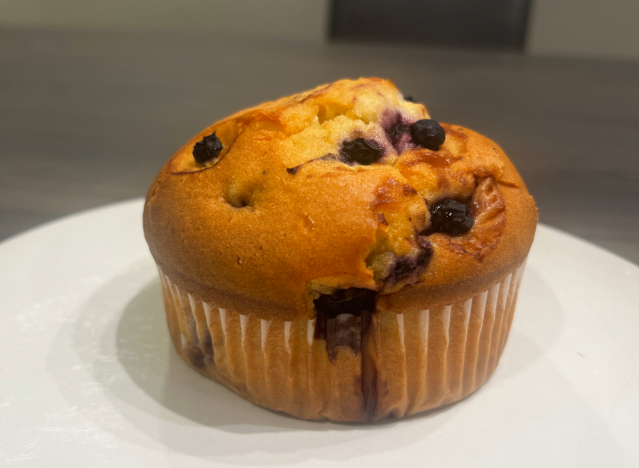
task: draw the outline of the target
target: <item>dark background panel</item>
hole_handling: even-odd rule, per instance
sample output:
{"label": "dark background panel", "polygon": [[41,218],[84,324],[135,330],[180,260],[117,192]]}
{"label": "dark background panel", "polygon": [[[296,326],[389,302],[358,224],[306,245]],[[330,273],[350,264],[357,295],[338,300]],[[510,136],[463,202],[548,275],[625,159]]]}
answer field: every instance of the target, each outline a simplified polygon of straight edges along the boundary
{"label": "dark background panel", "polygon": [[332,40],[372,41],[379,42],[415,43],[439,45],[482,47],[523,50],[529,10],[531,1],[527,0],[333,0],[331,6],[330,23],[330,35]]}

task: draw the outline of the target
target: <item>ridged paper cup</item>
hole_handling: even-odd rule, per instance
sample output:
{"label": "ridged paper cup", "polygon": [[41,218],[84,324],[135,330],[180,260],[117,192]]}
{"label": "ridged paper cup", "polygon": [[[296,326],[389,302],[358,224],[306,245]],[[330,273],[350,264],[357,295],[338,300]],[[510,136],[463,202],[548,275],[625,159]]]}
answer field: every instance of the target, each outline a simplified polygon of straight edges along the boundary
{"label": "ridged paper cup", "polygon": [[[187,291],[159,269],[168,324],[173,344],[185,362],[203,375],[223,384],[255,404],[307,419],[329,419],[337,421],[371,421],[413,414],[459,400],[478,388],[493,374],[505,346],[512,322],[525,263],[483,291],[452,303],[401,313],[390,310],[380,310],[357,317],[345,314],[320,325],[315,318],[286,321],[277,319],[267,320],[220,307]],[[340,330],[357,330],[361,337],[349,346],[340,345]]]}

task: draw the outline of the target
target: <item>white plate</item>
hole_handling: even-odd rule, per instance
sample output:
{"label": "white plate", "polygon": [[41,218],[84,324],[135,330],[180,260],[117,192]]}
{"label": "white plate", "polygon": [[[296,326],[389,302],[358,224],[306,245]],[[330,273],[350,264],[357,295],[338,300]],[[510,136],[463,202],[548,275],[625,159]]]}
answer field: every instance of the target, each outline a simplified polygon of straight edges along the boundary
{"label": "white plate", "polygon": [[0,244],[0,465],[15,467],[186,467],[288,465],[302,466],[431,467],[638,467],[639,463],[639,267],[580,240],[540,225],[523,282],[511,337],[495,375],[483,388],[459,403],[412,418],[375,425],[355,425],[302,421],[256,407],[188,368],[172,349],[166,328],[157,273],[140,230],[142,201],[136,200],[66,218]]}

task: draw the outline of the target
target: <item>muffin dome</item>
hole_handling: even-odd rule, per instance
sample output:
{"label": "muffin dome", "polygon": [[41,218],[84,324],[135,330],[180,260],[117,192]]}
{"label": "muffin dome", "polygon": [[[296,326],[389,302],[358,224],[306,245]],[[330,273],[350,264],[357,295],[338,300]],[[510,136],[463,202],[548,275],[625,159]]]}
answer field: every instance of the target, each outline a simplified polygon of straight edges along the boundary
{"label": "muffin dome", "polygon": [[260,105],[235,114],[203,130],[171,158],[150,187],[144,211],[144,230],[151,252],[161,269],[190,291],[225,308],[241,310],[265,320],[275,318],[286,320],[315,317],[317,308],[341,301],[338,291],[351,290],[351,295],[370,290],[377,307],[391,307],[399,313],[423,302],[425,296],[434,304],[448,300],[460,290],[477,292],[522,263],[532,242],[536,221],[536,208],[522,181],[503,151],[493,142],[463,127],[433,123],[424,105],[406,101],[390,80],[372,79],[338,81],[307,92]]}
{"label": "muffin dome", "polygon": [[175,349],[194,370],[222,384],[253,403],[304,418],[343,421],[373,421],[412,414],[459,400],[482,385],[493,374],[504,348],[512,322],[525,259],[533,239],[537,217],[534,203],[512,164],[496,144],[468,129],[431,120],[424,106],[405,100],[390,81],[377,79],[342,80],[313,90],[242,111],[205,129],[172,157],[150,187],[144,211],[144,234],[159,268],[168,327]]}

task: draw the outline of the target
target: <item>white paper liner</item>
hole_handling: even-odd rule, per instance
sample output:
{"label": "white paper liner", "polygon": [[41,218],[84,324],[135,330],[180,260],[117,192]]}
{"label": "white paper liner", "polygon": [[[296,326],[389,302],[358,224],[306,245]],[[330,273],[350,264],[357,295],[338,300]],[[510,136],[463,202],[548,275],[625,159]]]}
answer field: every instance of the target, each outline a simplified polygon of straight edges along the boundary
{"label": "white paper liner", "polygon": [[160,269],[168,325],[174,345],[184,360],[201,373],[225,385],[256,404],[309,419],[325,418],[342,421],[368,421],[411,414],[456,401],[474,391],[492,375],[502,354],[513,319],[518,290],[525,263],[488,289],[466,300],[442,306],[400,314],[390,311],[377,311],[372,317],[368,335],[362,342],[362,349],[359,353],[346,346],[339,347],[337,354],[329,357],[325,340],[315,338],[316,320],[264,320],[207,303],[181,289]]}

